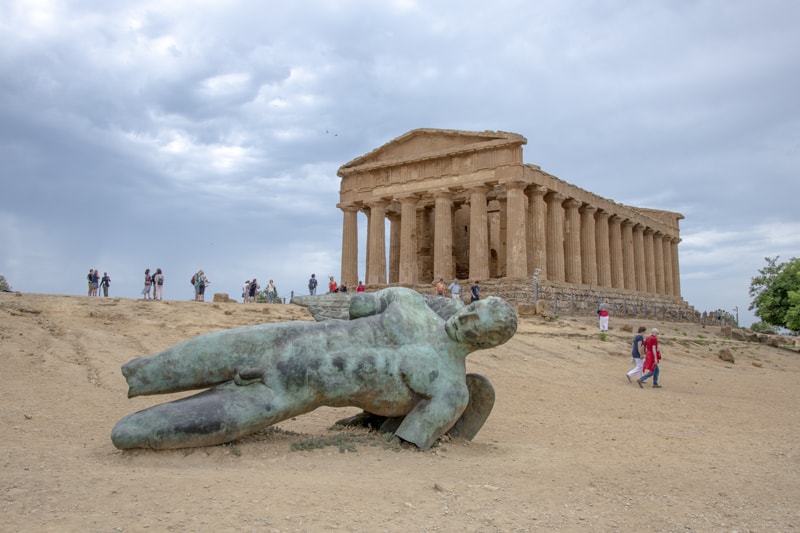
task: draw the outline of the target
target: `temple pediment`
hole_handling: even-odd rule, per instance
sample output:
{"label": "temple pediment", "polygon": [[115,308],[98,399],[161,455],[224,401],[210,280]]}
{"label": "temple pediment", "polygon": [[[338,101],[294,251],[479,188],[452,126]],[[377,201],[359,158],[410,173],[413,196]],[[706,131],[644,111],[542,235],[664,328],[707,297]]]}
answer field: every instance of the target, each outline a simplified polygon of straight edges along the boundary
{"label": "temple pediment", "polygon": [[527,139],[519,134],[493,131],[478,132],[422,128],[413,130],[360,157],[353,160],[340,167],[337,174],[341,176],[368,169],[405,164],[412,162],[438,158],[465,153],[499,149],[506,146],[527,144]]}

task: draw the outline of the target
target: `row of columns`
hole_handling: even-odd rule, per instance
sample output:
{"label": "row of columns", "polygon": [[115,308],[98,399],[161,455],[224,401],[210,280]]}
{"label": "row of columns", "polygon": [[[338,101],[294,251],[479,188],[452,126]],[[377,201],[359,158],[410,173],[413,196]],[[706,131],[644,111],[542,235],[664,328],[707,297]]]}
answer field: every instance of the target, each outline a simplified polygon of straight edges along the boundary
{"label": "row of columns", "polygon": [[[637,220],[633,220],[541,186],[518,180],[511,180],[499,183],[505,190],[504,223],[505,277],[527,277],[537,272],[540,279],[674,296],[680,296],[678,249],[679,238],[665,234]],[[372,285],[387,284],[385,221],[388,215],[391,222],[389,272],[389,281],[410,285],[431,280],[418,280],[417,256],[418,248],[417,210],[421,202],[433,200],[433,278],[453,279],[455,270],[453,248],[453,219],[455,191],[445,190],[428,195],[407,194],[396,198],[381,198],[363,205],[343,205],[342,282],[354,285],[358,279],[357,222],[358,211],[364,211],[368,218],[367,230],[366,283]],[[490,275],[489,225],[488,202],[489,185],[468,187],[464,200],[469,206],[469,279],[487,279]],[[393,199],[399,204],[399,213],[386,211]]]}

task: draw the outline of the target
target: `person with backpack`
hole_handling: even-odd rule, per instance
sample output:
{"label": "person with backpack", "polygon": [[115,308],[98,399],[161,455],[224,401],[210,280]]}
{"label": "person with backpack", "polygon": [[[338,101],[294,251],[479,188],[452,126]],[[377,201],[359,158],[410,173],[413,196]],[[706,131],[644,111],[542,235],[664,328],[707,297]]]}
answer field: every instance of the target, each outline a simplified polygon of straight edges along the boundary
{"label": "person with backpack", "polygon": [[629,371],[626,376],[629,382],[632,382],[631,377],[636,375],[637,379],[642,377],[643,373],[642,369],[644,361],[645,352],[644,345],[644,339],[643,334],[646,330],[645,326],[640,326],[633,340],[632,351],[632,361],[635,367]]}
{"label": "person with backpack", "polygon": [[315,276],[316,275],[312,273],[308,283],[309,295],[315,295],[316,293],[318,282]]}
{"label": "person with backpack", "polygon": [[205,288],[210,282],[206,277],[203,270],[201,268],[192,279],[194,279],[195,293],[195,301],[204,301],[204,294]]}
{"label": "person with backpack", "polygon": [[153,276],[153,283],[154,291],[153,300],[163,300],[163,290],[164,276],[161,268],[157,268],[155,273]]}

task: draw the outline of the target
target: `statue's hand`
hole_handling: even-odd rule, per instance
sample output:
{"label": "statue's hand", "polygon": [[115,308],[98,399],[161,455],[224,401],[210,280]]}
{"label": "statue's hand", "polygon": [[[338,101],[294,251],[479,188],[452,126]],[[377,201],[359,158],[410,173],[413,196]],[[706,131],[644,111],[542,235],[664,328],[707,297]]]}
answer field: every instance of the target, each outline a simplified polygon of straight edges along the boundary
{"label": "statue's hand", "polygon": [[254,367],[250,367],[246,368],[238,369],[234,377],[234,383],[239,386],[244,386],[256,383],[263,383],[265,372],[264,368]]}

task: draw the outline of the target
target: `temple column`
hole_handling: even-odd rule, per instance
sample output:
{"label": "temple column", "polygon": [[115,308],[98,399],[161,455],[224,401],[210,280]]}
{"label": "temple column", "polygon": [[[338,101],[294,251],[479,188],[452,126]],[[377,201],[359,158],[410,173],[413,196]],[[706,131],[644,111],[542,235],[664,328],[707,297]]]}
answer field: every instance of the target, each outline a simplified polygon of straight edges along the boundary
{"label": "temple column", "polygon": [[401,209],[400,228],[400,247],[398,273],[398,281],[402,284],[416,284],[418,271],[417,264],[417,215],[416,211],[417,203],[417,199],[414,195],[399,198]]}
{"label": "temple column", "polygon": [[671,247],[673,288],[672,295],[677,297],[681,297],[680,271],[679,266],[678,245],[682,239],[675,237],[671,239]]}
{"label": "temple column", "polygon": [[544,197],[547,204],[547,228],[546,237],[547,267],[548,279],[555,281],[565,281],[564,255],[564,210],[561,204],[565,196],[556,192],[551,192]]}
{"label": "temple column", "polygon": [[448,191],[439,191],[434,194],[435,203],[434,234],[434,250],[433,279],[437,280],[440,278],[449,279],[453,279],[454,274],[452,252],[453,241],[452,236],[452,209],[453,203],[452,199],[453,195]]}
{"label": "temple column", "polygon": [[598,211],[596,207],[585,205],[580,209],[581,221],[581,240],[580,238],[582,279],[583,283],[590,286],[597,286],[597,264],[595,214]]}
{"label": "temple column", "polygon": [[487,201],[486,196],[489,189],[485,186],[476,186],[469,189],[470,212],[469,277],[472,280],[489,278],[489,249]]}
{"label": "temple column", "polygon": [[622,222],[621,228],[622,230],[622,239],[623,261],[625,289],[637,291],[637,286],[635,262],[635,257],[633,237],[633,227],[635,223],[627,219]]}
{"label": "temple column", "polygon": [[611,272],[612,287],[621,289],[625,287],[625,273],[621,226],[622,218],[617,215],[612,215],[609,219],[610,264]]}
{"label": "temple column", "polygon": [[671,243],[671,237],[663,234],[659,243],[662,248],[664,271],[664,279],[665,285],[663,294],[670,296],[674,295],[672,264],[673,266]]}
{"label": "temple column", "polygon": [[655,273],[656,263],[654,249],[654,230],[648,227],[644,229],[644,247],[645,269],[646,291],[649,293],[656,293],[656,280]]}
{"label": "temple column", "polygon": [[528,272],[527,261],[527,247],[525,200],[524,188],[526,184],[520,181],[509,181],[501,183],[505,186],[507,195],[506,208],[506,268],[505,273],[506,277],[526,277]]}
{"label": "temple column", "polygon": [[581,205],[581,202],[571,197],[563,203],[565,210],[564,238],[565,258],[565,276],[567,282],[579,284],[581,283],[582,270],[581,265],[581,246],[580,215],[578,209]]}
{"label": "temple column", "polygon": [[665,290],[665,276],[663,246],[663,234],[659,232],[655,232],[653,245],[654,251],[654,271],[655,285],[654,289],[657,294],[663,295],[667,294]]}
{"label": "temple column", "polygon": [[370,211],[368,226],[367,259],[367,265],[366,284],[371,285],[385,285],[387,281],[386,274],[385,224],[385,215],[388,202],[384,200],[378,200],[368,204]]}
{"label": "temple column", "polygon": [[611,274],[611,258],[609,239],[609,213],[603,210],[599,210],[596,215],[595,228],[597,275],[597,284],[602,287],[612,287]]}
{"label": "temple column", "polygon": [[401,214],[395,211],[388,211],[387,216],[390,222],[389,262],[388,271],[388,279],[389,283],[397,283],[399,279],[399,268],[401,233]]}
{"label": "temple column", "polygon": [[533,185],[528,190],[528,208],[529,214],[528,218],[529,222],[528,235],[528,274],[533,275],[536,269],[539,269],[538,280],[547,280],[546,249],[546,204],[544,200],[544,196],[547,192],[547,188],[537,185]]}
{"label": "temple column", "polygon": [[634,255],[635,281],[635,290],[642,292],[647,292],[645,253],[643,238],[644,225],[636,223],[633,228],[632,234]]}
{"label": "temple column", "polygon": [[343,212],[342,253],[342,263],[340,277],[340,281],[350,286],[355,287],[358,280],[358,232],[357,219],[359,207],[354,205],[349,205],[345,206],[340,206]]}

